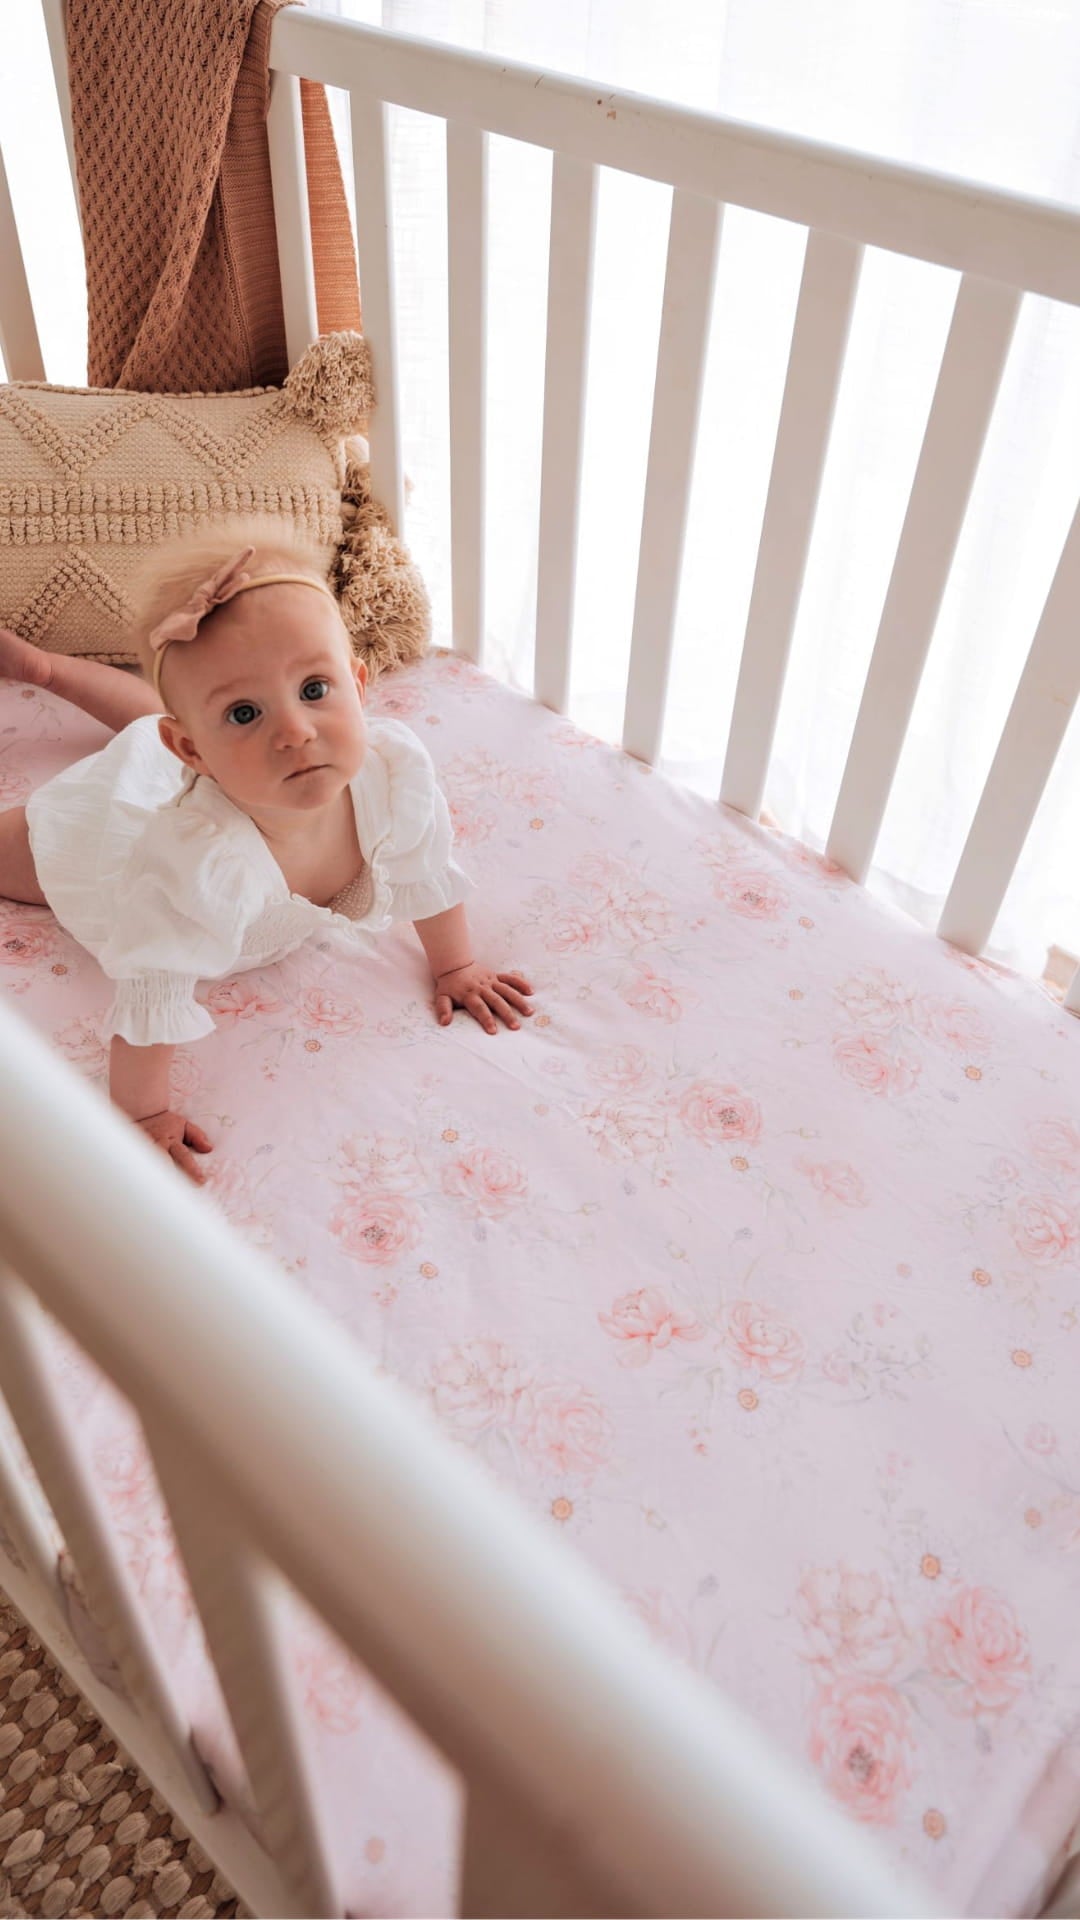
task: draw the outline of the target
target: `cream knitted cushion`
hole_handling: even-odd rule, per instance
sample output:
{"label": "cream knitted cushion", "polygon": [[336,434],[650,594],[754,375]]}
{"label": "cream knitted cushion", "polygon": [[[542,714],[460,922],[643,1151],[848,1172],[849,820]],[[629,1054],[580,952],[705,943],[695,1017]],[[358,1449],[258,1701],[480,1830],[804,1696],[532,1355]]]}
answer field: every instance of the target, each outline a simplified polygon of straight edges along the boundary
{"label": "cream knitted cushion", "polygon": [[211,530],[215,520],[255,513],[321,550],[355,646],[376,670],[419,655],[429,635],[428,602],[418,574],[369,493],[367,472],[344,442],[364,425],[372,400],[367,349],[360,335],[330,334],[307,351],[282,388],[213,395],[141,394],[119,390],[61,388],[27,382],[0,387],[0,622],[46,650],[133,663],[131,580],[145,565],[148,548],[193,529]]}

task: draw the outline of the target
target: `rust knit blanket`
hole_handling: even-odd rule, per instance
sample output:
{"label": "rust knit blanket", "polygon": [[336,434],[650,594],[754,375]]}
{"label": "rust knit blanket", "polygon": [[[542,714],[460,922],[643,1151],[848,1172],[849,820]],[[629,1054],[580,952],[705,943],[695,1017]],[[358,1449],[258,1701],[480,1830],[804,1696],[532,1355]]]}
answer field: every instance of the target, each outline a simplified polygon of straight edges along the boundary
{"label": "rust knit blanket", "polygon": [[[67,0],[67,34],[72,123],[87,272],[89,316],[88,371],[90,385],[149,391],[220,391],[281,382],[287,370],[266,127],[270,30],[280,0]],[[324,89],[302,82],[303,117],[320,333],[360,326],[355,258],[344,192]]]}

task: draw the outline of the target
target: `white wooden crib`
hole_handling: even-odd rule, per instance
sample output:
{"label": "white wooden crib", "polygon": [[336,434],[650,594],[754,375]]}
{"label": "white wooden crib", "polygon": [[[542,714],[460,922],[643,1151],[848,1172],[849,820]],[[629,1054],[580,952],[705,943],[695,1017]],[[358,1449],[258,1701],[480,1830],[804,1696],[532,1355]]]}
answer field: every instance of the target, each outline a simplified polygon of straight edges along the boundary
{"label": "white wooden crib", "polygon": [[[467,1791],[460,1911],[469,1914],[916,1913],[930,1905],[721,1699],[642,1642],[593,1576],[486,1481],[358,1353],[343,1346],[22,1023],[0,1008],[0,1383],[137,1712],[93,1676],[60,1614],[53,1548],[15,1459],[0,1453],[0,1518],[18,1556],[10,1596],[258,1914],[341,1913],[267,1599],[278,1571],[293,1583],[460,1771]],[[864,246],[882,247],[960,270],[963,276],[829,839],[828,854],[861,881],[874,853],[1023,293],[1080,304],[1080,213],[452,49],[287,9],[273,27],[271,139],[290,360],[316,333],[301,177],[298,76],[350,90],[364,311],[380,396],[370,438],[374,488],[401,526],[403,497],[386,136],[388,103],[445,119],[448,161],[454,646],[479,661],[484,628],[485,140],[493,132],[554,152],[535,699],[560,712],[567,706],[597,168],[612,167],[669,184],[674,193],[622,744],[649,763],[659,752],[722,209],[729,202],[806,227],[806,256],[721,796],[756,819],[762,798]],[[173,1520],[258,1807],[265,1847],[219,1801],[196,1755],[44,1357],[42,1308],[62,1322],[137,1409]],[[986,943],[1080,692],[1080,520],[1074,521],[941,919],[940,935],[973,955]],[[45,377],[11,206],[0,162],[0,338],[10,378]],[[63,102],[62,0],[45,5]],[[246,1327],[259,1299],[258,1347]],[[1080,976],[1066,1003],[1080,1013]]]}

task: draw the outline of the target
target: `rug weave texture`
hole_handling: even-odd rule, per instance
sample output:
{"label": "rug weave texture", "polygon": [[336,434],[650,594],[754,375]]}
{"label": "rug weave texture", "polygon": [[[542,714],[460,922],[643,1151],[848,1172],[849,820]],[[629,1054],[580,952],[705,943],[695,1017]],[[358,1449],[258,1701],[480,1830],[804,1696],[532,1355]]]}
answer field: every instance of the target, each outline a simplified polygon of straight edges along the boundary
{"label": "rug weave texture", "polygon": [[0,1599],[0,1914],[13,1920],[34,1916],[80,1920],[82,1916],[160,1916],[162,1920],[208,1920],[213,1916],[247,1916],[247,1910],[64,1675],[20,1616]]}

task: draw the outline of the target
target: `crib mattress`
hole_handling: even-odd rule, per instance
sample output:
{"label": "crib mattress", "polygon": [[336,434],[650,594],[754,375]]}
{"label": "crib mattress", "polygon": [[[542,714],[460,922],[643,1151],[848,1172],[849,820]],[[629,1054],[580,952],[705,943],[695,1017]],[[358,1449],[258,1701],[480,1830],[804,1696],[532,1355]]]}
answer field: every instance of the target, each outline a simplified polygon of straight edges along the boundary
{"label": "crib mattress", "polygon": [[[1080,1418],[1080,1026],[1030,984],[943,947],[792,842],[681,790],[451,656],[438,653],[378,688],[372,707],[410,723],[432,752],[451,802],[461,860],[479,884],[471,910],[479,955],[532,976],[537,1013],[521,1032],[488,1037],[461,1013],[447,1031],[432,1022],[423,955],[407,926],[379,938],[360,964],[329,940],[205,990],[218,1035],[176,1056],[176,1096],[214,1138],[212,1200],[312,1302],[436,1410],[453,1441],[474,1450],[538,1517],[577,1545],[662,1643],[746,1708],[957,1912],[1036,1912],[1080,1813]],[[449,1911],[457,1804],[452,1778],[336,1646],[297,1608],[291,1647],[352,1912],[431,1915]],[[64,1351],[57,1361],[203,1752],[229,1799],[242,1796],[187,1595],[145,1460],[115,1395],[86,1363]],[[0,985],[81,1072],[101,1079],[107,983],[46,912],[0,907]],[[49,695],[0,683],[0,805],[12,804],[104,735]]]}

